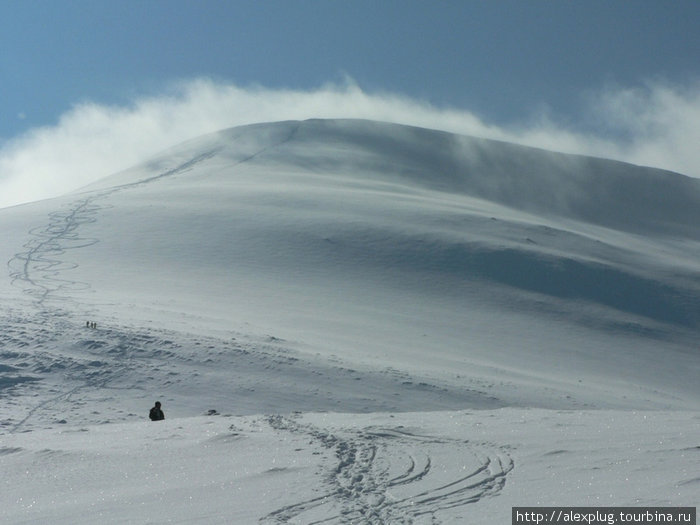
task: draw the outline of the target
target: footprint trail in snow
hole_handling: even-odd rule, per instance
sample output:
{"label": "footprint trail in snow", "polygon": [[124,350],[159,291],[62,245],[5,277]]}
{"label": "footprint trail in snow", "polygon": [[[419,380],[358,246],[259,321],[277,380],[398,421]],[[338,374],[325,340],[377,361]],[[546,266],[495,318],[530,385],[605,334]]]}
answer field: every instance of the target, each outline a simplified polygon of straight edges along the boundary
{"label": "footprint trail in snow", "polygon": [[270,416],[267,421],[276,431],[309,436],[313,442],[333,451],[336,461],[329,467],[325,483],[317,497],[282,507],[261,519],[261,523],[286,523],[290,521],[307,524],[374,523],[395,523],[410,524],[439,522],[443,512],[477,502],[485,498],[498,495],[505,485],[507,476],[514,469],[514,463],[506,448],[490,443],[473,443],[469,441],[429,436],[404,427],[388,428],[343,429],[329,430],[298,422],[294,417]]}

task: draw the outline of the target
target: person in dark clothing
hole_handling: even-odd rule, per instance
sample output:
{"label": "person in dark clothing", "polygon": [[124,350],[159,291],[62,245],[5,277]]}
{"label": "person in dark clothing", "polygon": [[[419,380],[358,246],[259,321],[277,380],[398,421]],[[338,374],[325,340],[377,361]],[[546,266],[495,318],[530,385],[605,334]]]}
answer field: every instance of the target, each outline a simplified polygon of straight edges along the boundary
{"label": "person in dark clothing", "polygon": [[155,401],[155,406],[150,409],[149,418],[153,421],[159,421],[165,419],[164,413],[161,408],[161,404],[159,401]]}

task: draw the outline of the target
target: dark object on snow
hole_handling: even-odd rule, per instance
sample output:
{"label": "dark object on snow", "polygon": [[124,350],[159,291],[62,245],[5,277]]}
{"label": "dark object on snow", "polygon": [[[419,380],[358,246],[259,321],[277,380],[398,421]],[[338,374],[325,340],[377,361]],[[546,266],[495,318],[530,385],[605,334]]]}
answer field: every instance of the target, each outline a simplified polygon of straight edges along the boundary
{"label": "dark object on snow", "polygon": [[164,420],[165,418],[164,413],[161,408],[161,404],[158,400],[153,408],[152,406],[149,414],[149,418],[153,421],[157,421]]}

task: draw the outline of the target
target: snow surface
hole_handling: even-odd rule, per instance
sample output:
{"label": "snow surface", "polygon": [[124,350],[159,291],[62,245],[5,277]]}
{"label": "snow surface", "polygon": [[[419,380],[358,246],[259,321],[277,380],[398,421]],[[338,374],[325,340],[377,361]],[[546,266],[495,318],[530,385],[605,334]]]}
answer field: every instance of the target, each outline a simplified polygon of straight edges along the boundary
{"label": "snow surface", "polygon": [[[515,505],[696,505],[700,486],[700,349],[700,181],[675,173],[398,125],[354,120],[316,120],[243,126],[199,138],[158,155],[153,160],[64,197],[0,210],[0,256],[8,265],[0,284],[0,461],[3,474],[0,508],[1,523],[507,523]],[[142,421],[156,398],[162,400],[167,419],[158,423]]]}

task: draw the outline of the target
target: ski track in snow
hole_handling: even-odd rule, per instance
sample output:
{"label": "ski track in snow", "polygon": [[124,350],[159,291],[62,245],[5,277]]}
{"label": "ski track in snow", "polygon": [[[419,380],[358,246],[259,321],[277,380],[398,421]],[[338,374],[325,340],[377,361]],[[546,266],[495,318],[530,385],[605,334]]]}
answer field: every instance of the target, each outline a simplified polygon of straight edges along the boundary
{"label": "ski track in snow", "polygon": [[33,299],[43,318],[48,319],[69,313],[59,305],[68,304],[74,307],[81,305],[71,294],[90,290],[90,283],[67,279],[64,273],[78,268],[77,264],[62,260],[67,251],[89,247],[97,243],[99,239],[80,236],[80,227],[97,221],[97,215],[105,206],[99,204],[99,200],[119,191],[187,171],[195,165],[216,155],[216,150],[196,156],[174,168],[153,177],[89,195],[69,204],[66,209],[49,213],[49,225],[33,228],[29,233],[32,239],[25,244],[25,251],[16,254],[7,264],[13,285],[22,287],[23,291]]}
{"label": "ski track in snow", "polygon": [[[17,432],[38,412],[60,402],[68,401],[81,390],[107,388],[109,384],[138,366],[133,351],[134,346],[147,341],[142,334],[131,334],[100,330],[100,341],[85,340],[81,331],[82,323],[95,312],[77,298],[77,294],[91,292],[90,283],[68,278],[71,272],[80,268],[77,263],[64,260],[64,256],[70,251],[88,247],[98,243],[99,239],[81,235],[81,226],[96,222],[98,213],[105,208],[99,201],[116,192],[190,170],[193,166],[214,156],[217,151],[209,151],[153,177],[91,194],[72,202],[63,209],[49,213],[48,224],[29,230],[30,239],[24,246],[25,250],[16,254],[7,263],[12,285],[19,287],[32,301],[37,311],[37,319],[5,317],[7,326],[1,342],[20,348],[31,345],[39,349],[72,340],[74,349],[87,345],[88,354],[93,350],[107,347],[112,355],[107,370],[97,368],[107,364],[93,359],[85,363],[85,356],[77,359],[47,351],[34,351],[26,354],[9,351],[1,353],[4,362],[18,359],[35,373],[48,373],[58,369],[68,371],[60,383],[79,383],[66,390],[57,391],[59,385],[51,389],[50,394],[28,410],[24,418],[11,424],[10,431]],[[27,376],[0,379],[0,391],[18,384],[41,381],[41,377]],[[150,356],[161,356],[162,350],[152,350]],[[163,341],[151,340],[160,347]]]}
{"label": "ski track in snow", "polygon": [[62,257],[67,251],[87,247],[99,241],[93,238],[82,238],[78,230],[82,225],[95,222],[97,212],[100,208],[93,203],[95,197],[77,200],[68,209],[49,213],[49,225],[32,229],[29,233],[33,238],[25,245],[26,251],[17,254],[8,263],[13,285],[22,287],[23,291],[31,297],[45,320],[59,316],[64,309],[54,303],[75,304],[68,293],[89,290],[89,283],[66,279],[64,272],[76,269],[77,264],[64,261]]}
{"label": "ski track in snow", "polygon": [[[118,385],[119,381],[129,374],[141,373],[136,376],[155,372],[161,367],[157,360],[169,353],[174,355],[167,345],[167,341],[146,334],[126,333],[113,329],[80,329],[64,326],[60,333],[44,330],[42,342],[33,345],[25,351],[3,351],[0,355],[3,362],[14,363],[9,367],[13,372],[24,371],[33,375],[23,377],[26,383],[33,383],[33,405],[23,408],[26,412],[22,419],[0,422],[0,426],[4,426],[12,433],[22,431],[34,419],[44,422],[66,423],[66,418],[81,410],[88,402],[85,398],[96,393],[138,386],[132,384]],[[27,333],[18,329],[18,333],[26,339]],[[18,388],[23,382],[18,382],[11,387]],[[15,403],[10,397],[7,403]],[[61,417],[56,422],[57,412]],[[60,411],[55,409],[60,403]]]}
{"label": "ski track in snow", "polygon": [[[96,238],[82,237],[79,230],[81,226],[96,222],[98,213],[106,206],[98,204],[100,200],[114,193],[189,171],[195,166],[216,156],[221,148],[215,148],[197,155],[173,168],[150,177],[126,184],[115,186],[106,190],[92,193],[69,204],[66,209],[49,213],[49,225],[33,228],[29,233],[31,240],[24,245],[25,251],[16,254],[7,264],[13,285],[21,287],[25,293],[32,297],[44,320],[52,319],[62,315],[68,315],[68,311],[59,305],[66,304],[75,307],[81,305],[71,294],[90,290],[90,283],[68,279],[65,272],[78,269],[78,264],[62,260],[67,251],[88,247],[100,241]],[[247,162],[293,139],[298,129],[298,124],[282,140],[266,146],[236,162],[234,166]]]}
{"label": "ski track in snow", "polygon": [[[428,407],[457,409],[474,402],[497,408],[501,404],[487,392],[463,387],[456,391],[432,384],[393,368],[364,372],[344,366],[342,362],[328,363],[310,361],[297,353],[289,343],[271,336],[256,337],[238,334],[233,338],[206,336],[158,328],[141,328],[104,321],[96,329],[64,323],[60,330],[43,326],[40,320],[7,311],[3,316],[4,324],[0,340],[0,397],[9,409],[0,421],[0,431],[15,433],[58,423],[94,424],[119,421],[142,420],[144,416],[129,412],[128,403],[139,406],[154,392],[159,392],[171,406],[187,405],[189,395],[200,396],[221,411],[252,414],[273,411],[311,410],[390,411],[410,411],[417,400]],[[196,406],[196,414],[200,414],[211,406]],[[364,387],[359,394],[356,390],[361,383]]]}
{"label": "ski track in snow", "polygon": [[[422,381],[392,369],[360,375],[339,365],[315,366],[290,355],[290,349],[269,340],[244,336],[241,342],[165,330],[120,325],[113,320],[101,318],[95,308],[80,300],[81,295],[93,292],[90,283],[69,278],[77,273],[79,265],[68,260],[71,251],[89,247],[101,241],[82,232],[80,227],[97,222],[100,211],[110,205],[100,201],[114,193],[188,171],[198,164],[216,156],[217,149],[198,155],[152,177],[84,195],[59,210],[48,214],[48,224],[29,230],[30,240],[7,264],[12,283],[28,297],[36,310],[34,318],[27,312],[3,311],[4,329],[0,337],[0,357],[4,368],[0,370],[0,395],[16,411],[0,423],[0,428],[13,433],[29,430],[37,425],[59,423],[86,417],[85,406],[102,392],[118,390],[167,390],[187,381],[187,376],[199,376],[199,368],[217,363],[234,371],[229,381],[238,386],[244,396],[266,388],[272,391],[276,386],[255,384],[262,371],[315,386],[303,395],[327,400],[328,409],[338,404],[344,391],[332,392],[339,383],[352,383],[365,378],[372,385],[391,383],[393,392],[409,392],[435,401],[437,407],[445,407],[445,398],[451,398],[455,409],[473,400],[490,407],[500,406],[500,402],[476,385],[477,389],[462,388],[456,393]],[[96,408],[88,419],[94,423],[127,419],[135,415],[122,411],[115,400],[107,403],[113,414],[106,416]],[[397,393],[392,400],[363,400],[362,411],[397,409]],[[246,162],[293,139],[298,126],[281,139],[241,159],[237,164]],[[86,328],[85,321],[97,319],[101,320],[97,329]],[[339,379],[332,379],[331,367],[342,373]],[[61,416],[54,415],[59,404]]]}
{"label": "ski track in snow", "polygon": [[[483,384],[480,390],[447,391],[394,369],[368,373],[335,366],[309,363],[299,358],[283,340],[241,336],[239,341],[161,329],[120,325],[117,320],[100,317],[97,309],[79,298],[94,292],[90,283],[72,277],[78,275],[79,265],[70,261],[70,252],[95,245],[100,239],[87,235],[83,227],[95,223],[111,194],[185,172],[215,156],[219,150],[212,149],[156,174],[137,181],[76,196],[72,202],[48,214],[47,224],[31,229],[24,247],[7,262],[11,282],[29,299],[36,313],[2,306],[3,329],[0,333],[0,397],[5,408],[0,432],[15,433],[75,421],[85,424],[144,419],[123,406],[126,391],[139,402],[153,391],[174,392],[185,389],[204,369],[208,381],[220,380],[211,371],[224,371],[228,389],[219,391],[241,403],[246,397],[267,399],[279,412],[285,409],[283,397],[294,382],[314,385],[301,392],[317,410],[350,406],[346,392],[360,393],[356,381],[396,396],[391,405],[367,392],[365,410],[405,410],[409,401],[400,401],[408,391],[422,408],[435,398],[444,409],[450,395],[455,406],[477,400],[479,405],[500,406]],[[306,439],[318,455],[323,483],[257,520],[263,524],[292,522],[310,524],[383,523],[421,524],[440,523],[454,519],[467,522],[470,505],[500,494],[516,466],[507,445],[425,434],[416,428],[399,426],[326,426],[310,423],[302,414],[267,416],[264,422],[282,438]],[[272,142],[233,163],[242,164],[294,138],[298,125],[279,141]],[[9,455],[23,450],[18,447],[0,447],[0,455]],[[101,321],[97,330],[85,326],[86,319]],[[698,477],[690,474],[684,484],[697,484]],[[567,452],[557,449],[549,454]]]}
{"label": "ski track in snow", "polygon": [[423,435],[403,427],[391,428],[367,428],[360,430],[342,429],[331,431],[297,421],[296,417],[273,415],[266,419],[276,431],[309,436],[314,443],[334,451],[336,463],[328,469],[326,484],[317,497],[280,508],[261,519],[260,523],[286,523],[292,520],[296,523],[316,524],[373,523],[399,523],[404,524],[441,523],[441,512],[478,502],[484,498],[497,496],[505,485],[507,476],[514,468],[514,463],[506,448],[490,443],[473,443],[469,441]]}

